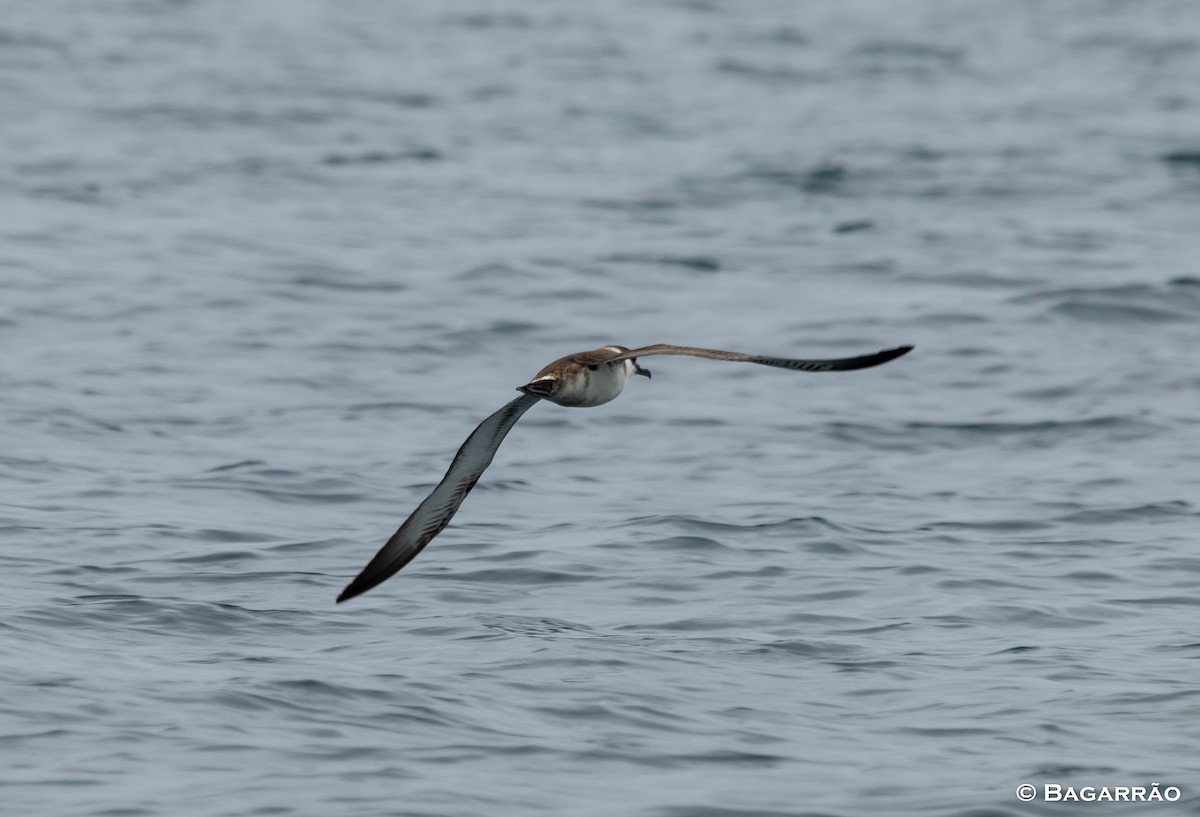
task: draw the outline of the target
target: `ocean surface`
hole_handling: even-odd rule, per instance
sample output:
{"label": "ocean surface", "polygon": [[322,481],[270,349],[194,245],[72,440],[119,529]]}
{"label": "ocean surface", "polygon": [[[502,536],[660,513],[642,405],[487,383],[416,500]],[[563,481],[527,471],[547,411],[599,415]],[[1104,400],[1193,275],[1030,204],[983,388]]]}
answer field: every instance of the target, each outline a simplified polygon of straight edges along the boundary
{"label": "ocean surface", "polygon": [[[1006,817],[1028,814],[1200,814],[1200,5],[1192,0],[992,2],[743,0],[471,2],[58,0],[4,5],[0,45],[0,813],[25,817],[470,817],[508,815],[607,817]],[[643,358],[654,374],[600,409],[536,405],[515,429],[451,526],[400,575],[339,607],[333,599],[439,479],[466,434],[552,358],[602,345],[661,342],[802,357],[846,357],[911,342],[915,352],[875,370],[814,375],[686,358]],[[1177,802],[1046,802],[1048,786],[1177,788]]]}

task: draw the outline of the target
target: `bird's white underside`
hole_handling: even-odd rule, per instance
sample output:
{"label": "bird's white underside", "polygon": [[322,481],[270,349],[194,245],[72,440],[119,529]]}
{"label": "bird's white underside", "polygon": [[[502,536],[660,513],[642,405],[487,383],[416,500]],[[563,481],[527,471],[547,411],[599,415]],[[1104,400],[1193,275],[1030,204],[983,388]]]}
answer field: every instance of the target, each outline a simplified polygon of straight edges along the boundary
{"label": "bird's white underside", "polygon": [[620,395],[634,367],[633,362],[628,360],[610,364],[602,364],[593,370],[586,369],[577,373],[575,377],[564,380],[554,395],[548,399],[554,402],[575,407],[594,407],[608,402]]}

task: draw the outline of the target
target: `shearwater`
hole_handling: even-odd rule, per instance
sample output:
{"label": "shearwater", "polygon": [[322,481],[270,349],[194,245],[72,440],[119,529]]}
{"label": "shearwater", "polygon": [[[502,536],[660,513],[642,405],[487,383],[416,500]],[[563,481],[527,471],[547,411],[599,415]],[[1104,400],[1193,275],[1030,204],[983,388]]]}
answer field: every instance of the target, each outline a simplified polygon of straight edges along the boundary
{"label": "shearwater", "polygon": [[460,447],[443,479],[337,598],[338,604],[370,590],[403,568],[447,525],[491,461],[505,437],[527,409],[544,399],[565,407],[594,407],[611,401],[620,394],[631,374],[651,377],[650,371],[638,365],[637,358],[655,355],[683,355],[720,360],[746,362],[805,372],[848,371],[881,365],[909,352],[913,346],[903,346],[853,358],[814,360],[781,358],[701,348],[660,344],[633,349],[614,345],[562,357],[543,368],[529,383],[516,389],[523,394],[483,421]]}

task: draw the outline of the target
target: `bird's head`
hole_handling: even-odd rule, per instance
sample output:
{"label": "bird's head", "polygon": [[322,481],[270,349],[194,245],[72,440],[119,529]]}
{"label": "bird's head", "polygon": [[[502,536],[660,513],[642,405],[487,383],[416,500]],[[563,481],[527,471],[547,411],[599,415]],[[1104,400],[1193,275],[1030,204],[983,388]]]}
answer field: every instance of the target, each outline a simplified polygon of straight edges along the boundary
{"label": "bird's head", "polygon": [[[650,377],[650,370],[637,365],[637,358],[632,358],[628,361],[630,366],[634,367],[634,374],[641,374],[642,377],[646,378]],[[612,344],[612,346],[599,347],[602,350],[606,350],[615,354],[623,354],[629,351],[629,347],[619,346]]]}

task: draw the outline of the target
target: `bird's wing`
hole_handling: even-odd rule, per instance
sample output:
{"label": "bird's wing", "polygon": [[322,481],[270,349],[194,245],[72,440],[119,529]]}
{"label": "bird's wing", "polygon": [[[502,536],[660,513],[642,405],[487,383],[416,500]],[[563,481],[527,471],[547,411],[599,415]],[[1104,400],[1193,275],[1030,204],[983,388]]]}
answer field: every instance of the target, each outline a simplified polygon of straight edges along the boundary
{"label": "bird's wing", "polygon": [[857,370],[883,364],[909,352],[913,347],[907,345],[862,356],[847,358],[814,360],[808,359],[792,359],[693,347],[677,346],[666,344],[656,344],[620,353],[610,358],[610,362],[656,355],[680,355],[730,361],[747,362],[794,370],[812,372]]}
{"label": "bird's wing", "polygon": [[337,599],[338,604],[365,592],[386,580],[410,562],[449,522],[492,460],[501,443],[520,417],[542,398],[532,395],[521,395],[483,421],[461,446],[444,477],[432,492],[415,510],[361,572],[342,592]]}

